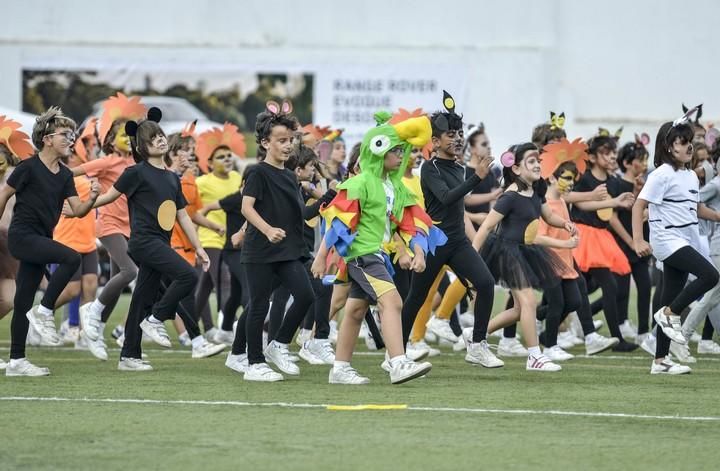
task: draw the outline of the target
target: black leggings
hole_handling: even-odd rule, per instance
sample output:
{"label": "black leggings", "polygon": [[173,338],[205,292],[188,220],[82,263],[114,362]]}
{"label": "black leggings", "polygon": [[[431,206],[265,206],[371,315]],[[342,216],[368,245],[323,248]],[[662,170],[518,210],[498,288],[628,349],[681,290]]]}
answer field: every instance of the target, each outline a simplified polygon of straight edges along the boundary
{"label": "black leggings", "polygon": [[[192,293],[197,283],[198,278],[193,267],[164,241],[159,239],[146,240],[135,242],[131,239],[129,245],[130,254],[137,264],[139,268],[135,289],[132,296],[125,328],[125,340],[120,357],[141,359],[141,334],[140,324],[144,318],[151,314],[160,321],[172,320],[175,316],[180,302]],[[156,303],[157,295],[160,290],[162,277],[167,277],[171,282],[160,299]]]}
{"label": "black leggings", "polygon": [[614,274],[607,268],[592,268],[587,273],[600,288],[602,292],[602,305],[608,327],[612,336],[618,338],[622,343],[624,340],[619,328],[617,303],[618,293],[618,285]]}
{"label": "black leggings", "polygon": [[[632,276],[637,289],[637,295],[636,304],[638,319],[638,334],[647,333],[649,329],[651,286],[650,273],[647,259],[642,259],[631,264]],[[617,276],[618,294],[617,304],[618,306],[618,321],[621,323],[628,319],[628,312],[630,293],[630,282],[631,274],[621,276]]]}
{"label": "black leggings", "polygon": [[[720,277],[716,268],[693,248],[685,245],[663,261],[663,281],[662,304],[670,309],[672,313],[679,315],[693,302],[715,286],[718,282]],[[668,355],[671,340],[663,333],[662,329],[657,328],[657,348],[655,358],[660,359]],[[694,275],[696,279],[686,285],[689,273]]]}
{"label": "black leggings", "polygon": [[229,331],[233,331],[233,324],[235,320],[237,310],[240,306],[247,307],[248,299],[245,277],[241,260],[241,251],[237,250],[223,250],[222,255],[223,262],[226,264],[230,271],[231,276],[230,289],[230,293],[222,309],[223,315],[222,330]]}
{"label": "black leggings", "polygon": [[217,297],[217,305],[219,310],[223,306],[230,292],[230,273],[222,257],[222,250],[217,248],[205,248],[211,262],[211,266],[208,272],[199,271],[199,281],[196,292],[196,312],[198,316],[202,318],[205,331],[212,329],[214,325],[210,309],[209,298],[214,286]]}
{"label": "black leggings", "polygon": [[547,300],[547,310],[545,336],[545,345],[551,347],[557,344],[557,337],[560,324],[569,313],[580,309],[582,302],[580,290],[576,279],[563,279],[560,283],[551,288],[545,290],[544,294]]}
{"label": "black leggings", "polygon": [[310,271],[312,260],[305,263],[315,297],[313,302],[306,314],[304,328],[311,330],[314,322],[315,326],[315,331],[314,338],[320,340],[324,340],[328,339],[330,330],[329,323],[329,315],[332,293],[332,286],[324,285],[321,279],[314,278]]}
{"label": "black leggings", "polygon": [[[248,359],[250,364],[264,363],[265,359],[262,350],[262,337],[263,325],[269,306],[269,300],[272,293],[274,279],[277,277],[282,285],[288,287],[294,299],[293,303],[286,315],[277,333],[275,340],[284,344],[289,344],[300,325],[308,308],[313,303],[313,292],[309,276],[303,263],[298,260],[268,263],[247,263],[245,267],[247,273],[252,275],[247,277],[249,296],[250,300],[245,331],[242,335],[246,335]],[[242,329],[238,326],[235,342],[239,342],[238,335]],[[234,343],[233,354],[243,353],[237,350]]]}
{"label": "black leggings", "polygon": [[49,279],[49,283],[40,304],[47,309],[53,310],[57,299],[81,264],[81,256],[74,250],[47,237],[31,234],[18,236],[10,232],[8,243],[9,253],[20,262],[16,278],[16,290],[14,298],[14,309],[11,325],[11,346],[10,359],[16,359],[25,358],[25,346],[29,325],[26,314],[33,306],[35,294],[46,271],[46,265],[53,264],[58,264],[57,268]]}
{"label": "black leggings", "polygon": [[281,326],[286,312],[286,308],[291,295],[290,291],[286,286],[282,285],[279,279],[275,278],[273,282],[273,289],[271,298],[272,302],[269,309],[268,324],[268,340],[271,341],[275,339]]}
{"label": "black leggings", "polygon": [[449,266],[457,276],[468,281],[476,292],[476,298],[474,306],[475,323],[473,329],[473,342],[479,342],[486,339],[488,325],[492,309],[494,296],[494,279],[481,256],[472,246],[466,238],[461,242],[438,247],[434,256],[429,253],[426,262],[426,269],[421,273],[415,273],[412,278],[409,293],[404,302],[402,311],[403,345],[407,344],[417,314],[438,274],[444,265]]}
{"label": "black leggings", "polygon": [[[195,308],[195,299],[194,294],[192,291],[178,303],[177,314],[183,322],[190,340],[201,335],[199,327],[195,318],[194,310]],[[157,300],[159,300],[169,288],[172,282],[170,278],[166,276],[162,276],[161,285],[162,288],[158,294]]]}

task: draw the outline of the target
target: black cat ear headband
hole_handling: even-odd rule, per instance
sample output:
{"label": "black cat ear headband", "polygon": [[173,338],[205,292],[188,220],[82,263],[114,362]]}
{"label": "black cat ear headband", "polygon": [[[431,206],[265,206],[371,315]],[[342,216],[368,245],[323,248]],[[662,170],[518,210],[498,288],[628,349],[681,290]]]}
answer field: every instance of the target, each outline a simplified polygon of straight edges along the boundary
{"label": "black cat ear headband", "polygon": [[[445,114],[440,113],[433,119],[432,123],[433,127],[442,131],[443,132],[449,131],[449,123]],[[457,113],[455,111],[456,104],[454,98],[445,90],[443,90],[443,105],[447,113],[452,115]]]}
{"label": "black cat ear headband", "polygon": [[[148,111],[146,120],[158,123],[162,120],[162,113],[160,109],[156,107],[151,107]],[[126,122],[125,127],[126,134],[131,137],[135,137],[140,123],[130,120]]]}

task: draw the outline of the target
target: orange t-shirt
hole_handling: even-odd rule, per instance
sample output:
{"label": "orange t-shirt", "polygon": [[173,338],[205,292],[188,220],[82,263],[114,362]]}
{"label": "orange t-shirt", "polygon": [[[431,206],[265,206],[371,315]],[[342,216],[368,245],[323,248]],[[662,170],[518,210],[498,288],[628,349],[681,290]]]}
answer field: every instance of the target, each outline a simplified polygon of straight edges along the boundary
{"label": "orange t-shirt", "polygon": [[[92,253],[96,248],[96,210],[93,209],[85,216],[81,218],[69,218],[62,215],[55,228],[53,236],[54,240],[65,245],[82,254]],[[74,177],[74,182],[79,197],[82,201],[86,201],[89,197],[91,189],[91,183],[86,177]]]}
{"label": "orange t-shirt", "polygon": [[[549,248],[563,261],[565,266],[561,273],[557,274],[563,279],[577,279],[578,275],[574,268],[574,262],[572,249],[567,249]],[[571,235],[564,229],[549,226],[541,217],[538,235],[542,235],[560,240],[569,240]],[[566,220],[570,219],[566,203],[562,199],[552,200],[547,198],[547,203],[554,213]]]}
{"label": "orange t-shirt", "polygon": [[[181,179],[182,191],[187,203],[185,209],[191,219],[203,206],[195,180],[195,178],[191,173],[186,172]],[[171,247],[180,255],[193,266],[195,266],[196,260],[196,256],[194,248],[188,237],[180,226],[176,221],[172,231],[171,242]]]}
{"label": "orange t-shirt", "polygon": [[[130,233],[129,213],[126,195],[122,195],[116,200],[98,209],[97,226],[97,237],[102,237],[113,234],[121,234],[129,239]],[[111,188],[126,168],[135,164],[133,157],[123,157],[116,155],[112,155],[87,162],[81,166],[88,177],[97,178],[101,186],[103,194]]]}

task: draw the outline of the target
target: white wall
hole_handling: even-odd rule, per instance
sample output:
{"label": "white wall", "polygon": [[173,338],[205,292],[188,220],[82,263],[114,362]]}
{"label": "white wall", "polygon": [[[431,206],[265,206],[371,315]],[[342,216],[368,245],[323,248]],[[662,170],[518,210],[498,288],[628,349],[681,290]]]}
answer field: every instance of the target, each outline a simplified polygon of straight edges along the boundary
{"label": "white wall", "polygon": [[716,47],[714,24],[720,16],[720,1],[700,0],[684,3],[666,0],[605,1],[539,0],[378,1],[304,1],[159,0],[144,2],[134,9],[122,7],[123,2],[74,0],[56,1],[28,0],[6,4],[4,25],[0,30],[0,106],[18,108],[21,104],[21,69],[27,65],[75,66],[89,63],[166,62],[193,64],[273,65],[301,69],[309,64],[345,65],[414,64],[445,68],[451,74],[456,64],[468,72],[465,96],[457,97],[458,109],[471,121],[485,121],[496,149],[529,138],[532,126],[547,119],[549,110],[565,111],[569,118],[567,128],[570,135],[590,136],[599,125],[613,129],[625,124],[627,138],[634,131],[646,131],[653,137],[660,122],[678,117],[682,100],[689,105],[705,102],[705,122],[720,119],[720,96],[712,85],[720,70],[713,51]]}

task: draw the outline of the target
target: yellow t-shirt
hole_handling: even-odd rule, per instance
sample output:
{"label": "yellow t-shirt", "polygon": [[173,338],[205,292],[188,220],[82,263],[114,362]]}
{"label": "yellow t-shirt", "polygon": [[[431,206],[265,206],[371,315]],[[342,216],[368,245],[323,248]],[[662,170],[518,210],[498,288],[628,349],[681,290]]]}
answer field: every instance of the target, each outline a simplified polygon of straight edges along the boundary
{"label": "yellow t-shirt", "polygon": [[411,178],[403,177],[402,181],[405,185],[416,198],[417,204],[421,206],[425,210],[425,205],[424,196],[421,188],[421,184],[420,177],[414,174]]}
{"label": "yellow t-shirt", "polygon": [[[211,173],[197,178],[196,182],[203,206],[221,199],[239,191],[242,181],[242,177],[237,171],[231,171],[226,179],[219,178]],[[225,244],[226,238],[207,228],[198,227],[198,235],[202,248],[213,248],[222,249]],[[226,213],[222,210],[216,210],[208,213],[207,218],[212,221],[225,227],[226,225]]]}

